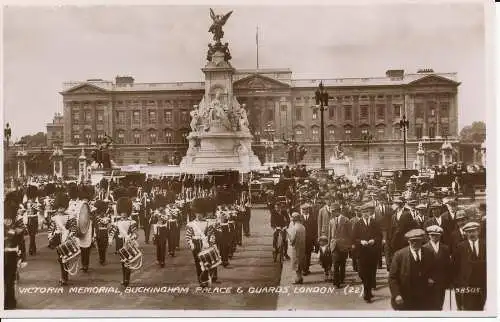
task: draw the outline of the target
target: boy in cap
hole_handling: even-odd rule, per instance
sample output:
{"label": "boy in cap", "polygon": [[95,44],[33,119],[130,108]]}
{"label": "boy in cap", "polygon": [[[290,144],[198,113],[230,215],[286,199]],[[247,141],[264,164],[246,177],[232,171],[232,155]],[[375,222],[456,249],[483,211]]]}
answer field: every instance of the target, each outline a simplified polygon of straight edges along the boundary
{"label": "boy in cap", "polygon": [[463,230],[467,236],[465,240],[459,243],[453,254],[453,268],[455,269],[454,280],[455,294],[457,302],[457,306],[458,310],[477,311],[484,310],[484,306],[486,301],[487,291],[486,242],[479,238],[479,234],[480,224],[474,221],[471,221],[463,226]]}
{"label": "boy in cap", "polygon": [[391,293],[391,305],[396,310],[430,310],[430,303],[428,295],[431,287],[435,283],[431,276],[431,270],[434,260],[434,256],[431,251],[427,248],[422,247],[425,235],[425,231],[419,228],[408,231],[405,235],[409,245],[397,251],[392,259],[389,277],[389,285]]}
{"label": "boy in cap", "polygon": [[440,240],[443,230],[439,225],[431,225],[426,228],[426,231],[429,237],[429,241],[422,247],[429,249],[434,256],[433,264],[431,270],[430,277],[435,283],[431,285],[429,297],[431,310],[442,310],[446,289],[450,286],[451,278],[450,270],[451,268],[451,254],[448,246],[441,243]]}
{"label": "boy in cap", "polygon": [[[112,226],[110,230],[110,234],[109,239],[116,238],[117,248],[120,249],[123,247],[128,240],[137,242],[137,223],[130,218],[132,211],[132,204],[131,200],[127,197],[120,197],[117,201],[116,210],[120,217]],[[123,280],[121,284],[125,287],[129,286],[130,280],[131,270],[122,261],[122,270]]]}
{"label": "boy in cap", "polygon": [[331,270],[333,262],[331,250],[329,246],[328,237],[324,235],[320,237],[318,241],[319,245],[319,260],[321,265],[324,270],[324,277],[325,281],[329,281],[330,279]]}

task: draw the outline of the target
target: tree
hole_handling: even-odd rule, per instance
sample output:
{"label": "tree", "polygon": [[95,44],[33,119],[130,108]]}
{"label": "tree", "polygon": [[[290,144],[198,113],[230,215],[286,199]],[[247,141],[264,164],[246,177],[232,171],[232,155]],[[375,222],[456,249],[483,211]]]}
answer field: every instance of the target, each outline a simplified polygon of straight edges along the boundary
{"label": "tree", "polygon": [[481,143],[485,141],[486,137],[486,125],[484,122],[480,121],[475,121],[477,122],[474,122],[470,125],[464,127],[460,132],[460,141],[464,142],[468,142]]}
{"label": "tree", "polygon": [[37,147],[46,146],[47,144],[47,135],[43,132],[39,132],[34,135],[26,135],[22,137],[21,138],[17,143],[18,144],[26,144],[27,147]]}

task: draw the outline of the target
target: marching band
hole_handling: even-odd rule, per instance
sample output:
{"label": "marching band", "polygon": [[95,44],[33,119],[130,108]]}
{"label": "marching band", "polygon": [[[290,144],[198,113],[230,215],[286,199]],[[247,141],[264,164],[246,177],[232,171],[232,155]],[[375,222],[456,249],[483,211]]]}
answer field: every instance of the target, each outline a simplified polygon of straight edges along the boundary
{"label": "marching band", "polygon": [[[276,261],[278,243],[282,245],[285,259],[290,259],[287,253],[291,223],[301,222],[305,228],[304,260],[298,269],[296,283],[302,283],[302,276],[310,275],[311,253],[317,253],[327,281],[338,287],[345,285],[347,258],[351,259],[353,270],[358,272],[365,290],[364,299],[370,304],[376,284],[375,272],[381,268],[383,256],[389,276],[392,304],[395,309],[442,309],[445,289],[474,285],[482,290],[476,296],[454,292],[459,310],[482,309],[486,296],[485,275],[485,205],[481,205],[479,221],[469,209],[459,206],[457,196],[429,191],[421,194],[410,181],[403,191],[396,192],[388,179],[350,181],[343,177],[333,177],[323,181],[312,177],[287,180],[282,178],[273,191],[267,191],[273,237],[273,254]],[[122,285],[126,287],[131,283],[131,272],[142,268],[143,256],[138,235],[138,229],[144,229],[144,243],[148,244],[151,237],[155,245],[157,265],[165,268],[167,254],[173,258],[180,246],[181,228],[185,226],[185,242],[192,252],[197,282],[204,287],[218,282],[218,265],[228,267],[237,247],[242,245],[242,235],[250,236],[250,200],[248,192],[229,185],[196,184],[188,180],[174,180],[166,184],[152,184],[147,182],[142,186],[106,188],[72,184],[67,187],[45,187],[45,193],[33,186],[7,194],[5,201],[6,265],[5,293],[7,306],[14,308],[16,304],[13,289],[20,264],[26,265],[26,249],[23,235],[29,235],[29,256],[35,256],[37,251],[36,240],[39,215],[47,219],[49,247],[56,250],[61,272],[59,285],[68,285],[70,276],[77,274],[79,264],[83,272],[88,272],[92,247],[96,247],[100,265],[106,265],[107,248],[115,241],[117,254],[120,259],[123,274]],[[421,253],[423,264],[416,270],[407,268],[417,264],[408,256]],[[423,285],[421,290],[414,289],[408,290],[406,283]],[[454,274],[445,274],[451,268]],[[422,275],[428,279],[425,284]]]}

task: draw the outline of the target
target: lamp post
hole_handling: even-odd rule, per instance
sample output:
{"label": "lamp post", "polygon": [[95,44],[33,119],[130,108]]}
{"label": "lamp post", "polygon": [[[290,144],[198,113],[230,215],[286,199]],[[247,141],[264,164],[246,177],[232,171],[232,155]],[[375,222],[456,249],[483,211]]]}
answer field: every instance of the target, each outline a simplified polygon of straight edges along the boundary
{"label": "lamp post", "polygon": [[370,144],[373,140],[373,135],[368,132],[367,132],[362,135],[362,140],[366,142],[367,143],[368,161],[368,167],[370,170],[371,165],[370,152]]}
{"label": "lamp post", "polygon": [[324,171],[325,169],[325,153],[324,130],[324,111],[328,106],[328,102],[329,96],[323,86],[321,81],[315,93],[316,105],[320,110],[320,134],[321,164],[321,170]]}
{"label": "lamp post", "polygon": [[[275,131],[272,127],[273,123],[271,122],[269,123],[268,123],[266,128],[264,131],[268,136],[269,137],[268,142],[266,145],[266,158],[267,158],[269,154],[271,157],[269,161],[268,159],[268,162],[274,163],[274,155],[273,151],[274,147],[274,135]],[[267,152],[268,149],[271,152],[269,153]]]}
{"label": "lamp post", "polygon": [[407,150],[406,145],[407,137],[407,133],[409,125],[409,121],[407,120],[405,115],[403,115],[403,116],[399,123],[400,127],[400,128],[403,132],[403,136],[404,162],[404,167],[406,170],[407,166]]}

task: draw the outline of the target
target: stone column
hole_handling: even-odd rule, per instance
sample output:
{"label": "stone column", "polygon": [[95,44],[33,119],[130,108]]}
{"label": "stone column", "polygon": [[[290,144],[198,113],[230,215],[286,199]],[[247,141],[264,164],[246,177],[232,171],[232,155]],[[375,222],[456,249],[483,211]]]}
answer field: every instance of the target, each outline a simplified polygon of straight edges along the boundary
{"label": "stone column", "polygon": [[79,176],[78,178],[79,182],[84,183],[87,178],[87,162],[83,146],[82,148],[82,151],[80,156],[79,159]]}
{"label": "stone column", "polygon": [[53,175],[57,178],[61,178],[62,176],[62,163],[63,153],[61,149],[57,147],[53,153]]}
{"label": "stone column", "polygon": [[17,155],[18,177],[18,178],[25,177],[26,177],[27,173],[26,158],[27,160],[27,153],[24,149],[24,146],[23,149],[24,150],[18,151]]}

